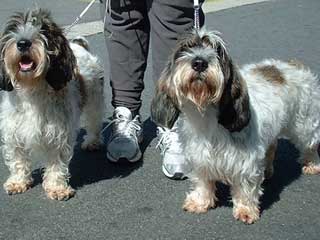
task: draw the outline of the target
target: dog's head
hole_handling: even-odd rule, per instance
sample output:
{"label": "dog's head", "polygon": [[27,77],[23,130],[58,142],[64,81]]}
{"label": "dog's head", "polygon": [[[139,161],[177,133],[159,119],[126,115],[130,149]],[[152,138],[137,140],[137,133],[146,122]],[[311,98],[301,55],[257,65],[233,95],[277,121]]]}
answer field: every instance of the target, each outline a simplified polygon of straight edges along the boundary
{"label": "dog's head", "polygon": [[5,90],[12,90],[14,85],[15,88],[34,88],[41,80],[45,80],[53,89],[58,90],[62,89],[68,81],[74,78],[76,64],[76,60],[67,40],[64,35],[62,29],[55,24],[52,19],[49,11],[39,9],[30,11],[24,13],[17,13],[9,19],[1,36],[0,45],[0,70],[1,88]]}
{"label": "dog's head", "polygon": [[[162,112],[162,119],[165,114],[163,109],[167,109],[174,113],[174,108],[179,109],[186,103],[190,103],[194,104],[200,113],[204,113],[209,105],[217,108],[219,112],[218,122],[230,131],[239,131],[248,124],[250,118],[249,101],[246,85],[236,67],[229,56],[223,40],[216,32],[208,32],[204,30],[199,31],[194,31],[182,39],[178,44],[166,67],[163,72],[158,84],[157,89],[156,96],[153,101],[152,108],[152,116],[159,121],[159,112]],[[171,121],[172,114],[168,113],[165,121]],[[159,101],[163,102],[159,105]],[[160,105],[164,107],[160,108]]]}

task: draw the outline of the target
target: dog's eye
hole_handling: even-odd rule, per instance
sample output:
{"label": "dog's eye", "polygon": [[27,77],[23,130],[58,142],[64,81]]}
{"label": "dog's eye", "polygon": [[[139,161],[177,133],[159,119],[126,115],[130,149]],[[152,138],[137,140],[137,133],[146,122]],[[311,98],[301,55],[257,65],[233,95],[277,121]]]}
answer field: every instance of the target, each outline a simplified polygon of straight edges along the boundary
{"label": "dog's eye", "polygon": [[36,17],[32,17],[30,21],[32,25],[36,25],[37,23],[37,18]]}
{"label": "dog's eye", "polygon": [[213,46],[212,42],[211,42],[209,37],[208,36],[204,36],[202,39],[202,42],[203,46],[213,48]]}

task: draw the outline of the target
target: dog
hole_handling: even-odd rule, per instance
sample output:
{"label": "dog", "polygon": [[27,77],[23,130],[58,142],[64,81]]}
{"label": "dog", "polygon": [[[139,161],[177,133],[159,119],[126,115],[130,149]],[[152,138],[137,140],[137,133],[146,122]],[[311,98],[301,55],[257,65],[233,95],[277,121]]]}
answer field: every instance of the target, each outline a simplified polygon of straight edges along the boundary
{"label": "dog", "polygon": [[80,113],[83,126],[87,132],[81,147],[87,150],[94,150],[100,147],[101,141],[100,133],[102,125],[103,103],[103,70],[97,58],[88,51],[88,42],[82,37],[77,38],[70,42],[65,37],[62,29],[53,21],[49,10],[37,9],[22,13],[15,13],[6,24],[0,40],[0,88],[4,90],[0,107],[0,125],[3,156],[11,174],[4,184],[5,191],[9,194],[23,193],[32,186],[33,180],[31,174],[31,158],[40,158],[48,162],[43,177],[43,187],[49,199],[67,200],[76,193],[68,183],[69,175],[68,165],[72,157],[80,124]]}
{"label": "dog", "polygon": [[247,65],[239,69],[233,62],[219,33],[202,29],[190,33],[178,43],[177,47],[170,58],[159,80],[151,106],[151,116],[154,122],[162,126],[171,127],[179,115],[179,136],[185,154],[193,169],[190,177],[193,188],[184,201],[183,209],[189,212],[198,213],[203,213],[216,206],[217,199],[215,193],[217,180],[230,185],[233,204],[233,217],[247,224],[252,224],[260,218],[259,199],[262,194],[262,189],[261,185],[265,177],[271,177],[273,172],[273,161],[279,137],[285,137],[290,139],[300,151],[303,164],[303,172],[307,174],[320,174],[319,158],[317,151],[320,139],[320,87],[318,78],[307,68],[295,61],[288,62],[270,59],[257,63]]}

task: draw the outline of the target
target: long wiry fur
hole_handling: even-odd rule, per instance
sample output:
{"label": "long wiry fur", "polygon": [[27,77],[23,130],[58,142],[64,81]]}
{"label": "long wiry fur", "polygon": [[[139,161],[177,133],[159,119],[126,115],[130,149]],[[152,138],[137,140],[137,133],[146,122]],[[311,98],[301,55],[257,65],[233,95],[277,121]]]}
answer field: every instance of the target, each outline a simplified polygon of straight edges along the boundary
{"label": "long wiry fur", "polygon": [[[203,29],[199,32],[193,32],[180,42],[158,84],[155,98],[152,104],[152,116],[154,121],[164,126],[166,121],[158,117],[157,112],[166,110],[172,112],[174,108],[181,113],[180,137],[185,155],[194,169],[190,177],[194,189],[187,195],[184,205],[184,209],[190,212],[202,213],[216,206],[215,183],[220,181],[230,185],[232,198],[234,204],[233,213],[235,218],[249,224],[255,222],[259,217],[259,199],[262,193],[261,185],[266,175],[270,177],[273,172],[272,163],[278,137],[288,137],[300,151],[304,166],[303,172],[313,174],[320,173],[319,157],[317,151],[320,139],[320,88],[319,81],[309,69],[297,63],[270,59],[257,63],[247,65],[239,69],[233,63],[221,38],[215,33]],[[208,64],[207,68],[200,72],[193,69],[194,59],[200,59]]]}
{"label": "long wiry fur", "polygon": [[[103,87],[102,82],[103,72],[96,57],[78,44],[68,42],[64,36],[62,30],[52,20],[48,11],[40,9],[24,13],[17,13],[9,19],[0,41],[1,53],[0,64],[2,79],[1,88],[5,90],[0,107],[0,124],[3,156],[11,174],[3,186],[9,195],[24,192],[32,185],[31,168],[31,159],[38,158],[48,163],[43,178],[43,186],[49,198],[53,199],[64,200],[74,195],[74,190],[69,186],[68,181],[69,176],[68,165],[73,155],[73,151],[80,124],[80,116],[83,112],[83,124],[87,131],[82,147],[91,151],[100,145],[100,131],[102,122],[103,106]],[[18,48],[20,40],[32,42],[30,48],[22,50]],[[29,65],[33,67],[28,70]]]}

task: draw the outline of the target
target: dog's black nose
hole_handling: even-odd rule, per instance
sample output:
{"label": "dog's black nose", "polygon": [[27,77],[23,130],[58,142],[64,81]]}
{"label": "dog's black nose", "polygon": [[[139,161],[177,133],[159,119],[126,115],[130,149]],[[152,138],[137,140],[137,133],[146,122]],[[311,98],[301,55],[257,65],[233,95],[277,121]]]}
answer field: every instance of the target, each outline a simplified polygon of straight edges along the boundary
{"label": "dog's black nose", "polygon": [[192,63],[192,67],[195,71],[200,72],[201,72],[205,71],[208,67],[208,62],[205,60],[201,58],[197,58],[193,59]]}
{"label": "dog's black nose", "polygon": [[32,43],[31,41],[26,39],[21,39],[23,40],[19,40],[17,43],[17,46],[18,50],[23,52],[28,50],[31,47]]}

